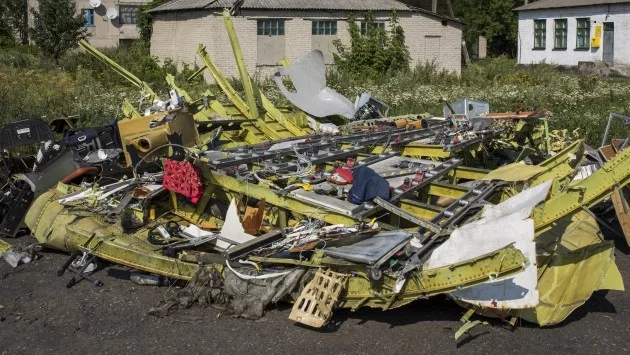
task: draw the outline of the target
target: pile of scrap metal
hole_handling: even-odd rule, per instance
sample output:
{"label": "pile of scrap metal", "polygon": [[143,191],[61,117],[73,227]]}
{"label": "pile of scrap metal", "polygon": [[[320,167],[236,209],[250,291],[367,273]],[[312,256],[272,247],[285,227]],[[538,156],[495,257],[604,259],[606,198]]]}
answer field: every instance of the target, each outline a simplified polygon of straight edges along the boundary
{"label": "pile of scrap metal", "polygon": [[330,318],[335,307],[357,309],[364,306],[391,309],[437,294],[447,294],[479,314],[520,318],[546,326],[560,322],[599,289],[623,289],[622,280],[614,262],[614,244],[604,239],[590,208],[602,202],[630,181],[630,151],[616,144],[616,154],[600,165],[581,141],[575,143],[539,165],[511,164],[490,172],[464,167],[460,158],[441,162],[405,157],[395,154],[363,155],[349,150],[319,149],[318,145],[332,144],[332,136],[313,141],[296,143],[289,148],[276,148],[280,142],[263,151],[249,146],[250,151],[216,159],[216,152],[199,153],[187,148],[183,157],[163,156],[163,172],[145,172],[115,183],[61,184],[41,195],[29,209],[25,222],[33,235],[42,245],[77,255],[77,251],[124,266],[173,279],[193,280],[180,296],[155,308],[154,314],[164,314],[195,302],[189,295],[203,296],[203,304],[219,302],[236,314],[253,318],[261,316],[266,304],[286,299],[296,302],[290,318],[314,326],[323,326]]}
{"label": "pile of scrap metal", "polygon": [[[149,107],[138,109],[126,102],[129,117],[106,128],[79,130],[64,122],[61,141],[42,121],[24,121],[2,129],[3,172],[10,186],[2,201],[3,235],[13,237],[23,223],[42,246],[72,253],[58,275],[74,264],[76,273],[67,286],[85,279],[101,285],[89,277],[99,259],[134,269],[136,282],[158,284],[187,279],[189,283],[173,297],[150,311],[161,316],[193,304],[218,304],[236,315],[252,318],[262,317],[266,305],[284,300],[295,302],[290,319],[316,327],[324,326],[338,307],[355,310],[365,306],[386,310],[445,293],[467,308],[463,332],[479,322],[468,320],[473,313],[500,317],[514,324],[517,317],[542,325],[558,324],[599,289],[623,290],[623,282],[614,261],[614,244],[604,238],[597,221],[610,225],[590,210],[610,200],[626,229],[628,225],[627,186],[630,181],[630,152],[626,140],[598,153],[579,140],[552,154],[547,134],[534,135],[539,128],[546,134],[546,113],[520,112],[492,116],[485,103],[449,104],[444,118],[410,116],[386,117],[387,106],[364,94],[354,104],[326,86],[321,52],[313,51],[294,65],[280,70],[275,80],[288,99],[301,110],[276,108],[256,86],[246,72],[231,20],[224,15],[244,88],[245,100],[220,73],[202,46],[199,53],[206,67],[231,104],[222,103],[210,93],[195,101],[170,78],[171,98],[162,102],[152,93]],[[83,46],[146,92],[154,92],[143,82],[83,42]],[[19,144],[44,144],[37,156],[27,159],[12,153]],[[521,122],[508,132],[494,123],[504,119]],[[286,90],[282,77],[290,77],[296,92]],[[340,129],[329,122],[342,122],[347,123]]]}

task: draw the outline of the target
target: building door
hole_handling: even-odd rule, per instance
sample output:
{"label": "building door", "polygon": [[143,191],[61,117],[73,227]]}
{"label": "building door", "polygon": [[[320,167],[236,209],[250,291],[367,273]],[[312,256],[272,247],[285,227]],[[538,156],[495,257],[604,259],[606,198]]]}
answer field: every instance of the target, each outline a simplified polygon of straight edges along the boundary
{"label": "building door", "polygon": [[439,61],[440,53],[440,44],[441,36],[431,36],[427,35],[425,38],[425,58],[427,62],[435,62]]}
{"label": "building door", "polygon": [[602,24],[604,28],[603,45],[603,61],[609,63],[613,63],[614,57],[614,23],[610,22],[606,22]]}

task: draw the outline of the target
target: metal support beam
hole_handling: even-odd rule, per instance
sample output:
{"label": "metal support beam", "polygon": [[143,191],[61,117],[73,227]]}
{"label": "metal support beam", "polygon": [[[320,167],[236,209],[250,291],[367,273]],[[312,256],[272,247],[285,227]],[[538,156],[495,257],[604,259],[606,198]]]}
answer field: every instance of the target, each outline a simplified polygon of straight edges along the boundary
{"label": "metal support beam", "polygon": [[456,199],[460,198],[466,194],[470,189],[462,186],[440,183],[435,182],[430,185],[428,190],[428,194],[433,196],[446,197]]}
{"label": "metal support beam", "polygon": [[252,123],[266,135],[270,140],[277,140],[283,138],[262,119],[258,119],[258,117],[254,115],[247,105],[228,81],[221,73],[216,65],[209,56],[204,45],[200,43],[198,50],[198,54],[204,63],[204,64],[209,70],[215,81],[223,91],[227,97],[244,116],[252,121]]}
{"label": "metal support beam", "polygon": [[391,204],[385,200],[379,197],[375,197],[374,201],[377,205],[390,212],[394,215],[418,225],[430,230],[435,233],[441,233],[443,229],[439,226],[434,224],[427,220],[418,217],[406,211]]}
{"label": "metal support beam", "polygon": [[505,277],[523,270],[528,262],[521,253],[511,245],[498,251],[459,263],[431,270],[424,270],[413,275],[406,283],[399,294],[392,291],[398,279],[387,276],[383,277],[383,283],[378,293],[374,289],[370,280],[363,273],[366,269],[357,267],[351,270],[362,277],[353,277],[347,284],[344,295],[339,301],[340,307],[355,309],[362,306],[375,308],[390,309],[400,307],[421,298],[451,292],[457,289],[468,287],[485,282],[492,277]]}
{"label": "metal support beam", "polygon": [[266,203],[316,219],[323,220],[328,223],[333,224],[353,225],[360,221],[338,212],[327,210],[319,209],[315,206],[299,201],[288,196],[283,197],[278,195],[269,188],[249,183],[224,175],[204,170],[204,179],[208,179],[210,182],[230,191],[239,193],[257,199],[265,199]]}
{"label": "metal support beam", "polygon": [[538,234],[543,231],[554,222],[576,211],[584,206],[589,207],[598,203],[610,194],[616,186],[624,186],[630,183],[630,149],[626,149],[618,154],[612,159],[605,164],[597,171],[585,179],[571,184],[564,188],[564,191],[555,198],[548,200],[534,210],[533,215],[536,230]]}
{"label": "metal support beam", "polygon": [[198,54],[210,72],[217,84],[239,111],[249,119],[254,119],[256,118],[249,109],[247,105],[232,86],[222,74],[216,65],[207,53],[205,45],[200,44],[198,48]]}
{"label": "metal support beam", "polygon": [[154,100],[159,99],[157,95],[152,89],[149,85],[111,59],[84,40],[80,40],[79,45],[83,48],[89,53],[108,66],[118,74],[124,78],[142,91],[146,92],[149,96],[147,101],[152,103]]}
{"label": "metal support beam", "polygon": [[412,143],[402,148],[402,155],[412,157],[423,157],[445,159],[451,158],[453,156],[452,152],[444,151],[443,147],[439,145],[420,144],[416,144]]}
{"label": "metal support beam", "polygon": [[228,9],[223,11],[223,18],[233,52],[237,68],[239,72],[241,80],[243,86],[248,108],[252,116],[256,118],[259,118],[258,105],[254,93],[251,78],[250,78],[246,68],[243,56],[236,32]]}
{"label": "metal support beam", "polygon": [[285,128],[294,135],[299,136],[308,134],[311,131],[302,129],[287,119],[271,102],[260,90],[256,90],[259,95],[256,95],[252,81],[247,71],[242,52],[231,17],[228,10],[224,10],[223,16],[228,35],[233,51],[236,63],[243,85],[248,107],[254,117],[263,118],[258,111],[258,106],[260,103],[265,111],[265,115],[281,124]]}
{"label": "metal support beam", "polygon": [[605,146],[612,123],[613,118],[618,118],[623,120],[625,125],[630,125],[630,117],[626,116],[616,113],[610,113],[609,116],[603,137],[601,146]]}
{"label": "metal support beam", "polygon": [[406,199],[402,199],[400,205],[401,209],[419,218],[430,220],[443,211],[443,208],[424,203],[417,201]]}
{"label": "metal support beam", "polygon": [[467,167],[461,167],[457,168],[449,173],[449,176],[453,177],[457,180],[463,179],[468,180],[480,180],[484,178],[491,170],[475,168]]}

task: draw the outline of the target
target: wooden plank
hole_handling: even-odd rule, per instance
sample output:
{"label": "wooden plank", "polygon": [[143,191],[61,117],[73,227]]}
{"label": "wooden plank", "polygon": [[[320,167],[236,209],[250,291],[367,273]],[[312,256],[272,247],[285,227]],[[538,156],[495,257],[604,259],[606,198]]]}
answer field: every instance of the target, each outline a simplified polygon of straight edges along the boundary
{"label": "wooden plank", "polygon": [[622,189],[616,188],[611,196],[612,200],[618,220],[620,224],[627,243],[630,247],[630,208],[628,202],[628,196],[627,189]]}

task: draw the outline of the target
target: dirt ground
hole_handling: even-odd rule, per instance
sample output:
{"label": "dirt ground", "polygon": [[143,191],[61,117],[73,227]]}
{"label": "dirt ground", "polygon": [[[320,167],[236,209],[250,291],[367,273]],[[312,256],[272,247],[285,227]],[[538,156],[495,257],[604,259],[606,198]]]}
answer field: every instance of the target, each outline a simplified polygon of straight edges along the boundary
{"label": "dirt ground", "polygon": [[[52,353],[75,354],[150,353],[245,353],[282,354],[286,353],[385,354],[422,353],[511,354],[586,354],[630,352],[630,295],[626,292],[599,292],[560,325],[543,329],[531,324],[522,324],[514,330],[505,329],[499,321],[490,320],[490,325],[478,326],[457,342],[452,338],[461,324],[462,309],[444,297],[418,301],[403,308],[386,312],[370,309],[362,309],[356,312],[340,310],[335,313],[332,324],[324,330],[309,329],[289,320],[290,305],[281,305],[269,310],[265,317],[257,321],[230,318],[211,308],[193,308],[165,318],[158,318],[147,315],[148,308],[156,305],[171,292],[166,288],[136,285],[128,280],[129,273],[126,269],[115,266],[100,270],[95,276],[106,284],[99,289],[84,281],[71,289],[65,288],[70,275],[56,277],[56,269],[68,258],[63,254],[46,251],[41,259],[14,269],[0,259],[0,354]],[[630,259],[627,248],[616,251],[617,262],[626,284],[630,286]]]}

